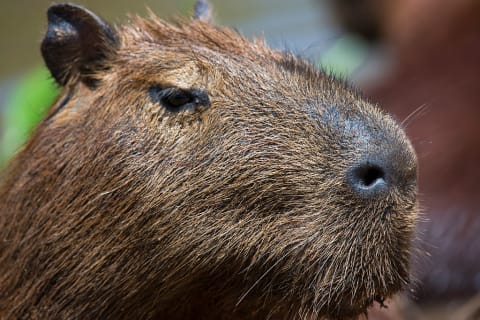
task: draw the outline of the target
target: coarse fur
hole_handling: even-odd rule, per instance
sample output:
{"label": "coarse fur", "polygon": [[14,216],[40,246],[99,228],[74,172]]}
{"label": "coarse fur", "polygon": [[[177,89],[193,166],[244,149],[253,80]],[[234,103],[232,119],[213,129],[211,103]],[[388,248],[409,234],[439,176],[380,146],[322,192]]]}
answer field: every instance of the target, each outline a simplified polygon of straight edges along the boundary
{"label": "coarse fur", "polygon": [[[416,217],[416,159],[410,143],[394,121],[354,91],[292,55],[274,51],[258,40],[251,42],[229,29],[218,27],[201,18],[169,24],[153,16],[148,19],[134,18],[130,24],[113,29],[115,37],[96,37],[102,55],[71,61],[85,68],[58,65],[57,81],[65,86],[64,93],[5,172],[0,192],[0,319],[263,319],[312,319],[316,318],[349,319],[360,315],[376,300],[381,301],[402,289],[409,282],[408,267],[411,239]],[[348,184],[347,170],[368,154],[394,154],[390,166],[399,173],[398,185],[373,200],[355,192]],[[208,101],[192,109],[174,112],[152,98],[151,89],[155,87],[193,89],[208,93]],[[92,19],[86,20],[96,30],[111,29]],[[45,45],[44,56],[48,63],[50,51],[61,49]]]}

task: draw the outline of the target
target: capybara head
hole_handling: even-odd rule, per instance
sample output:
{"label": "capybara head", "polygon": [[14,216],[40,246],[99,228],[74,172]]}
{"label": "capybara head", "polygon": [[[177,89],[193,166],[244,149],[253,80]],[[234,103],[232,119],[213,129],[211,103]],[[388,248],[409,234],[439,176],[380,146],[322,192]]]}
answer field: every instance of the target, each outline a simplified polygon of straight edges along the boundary
{"label": "capybara head", "polygon": [[206,2],[199,2],[194,19],[168,24],[152,16],[149,20],[134,17],[129,25],[113,28],[90,11],[72,4],[53,5],[48,12],[48,29],[42,44],[42,55],[55,80],[64,87],[64,93],[7,170],[1,191],[0,315],[6,318],[54,319],[59,318],[97,319],[248,318],[351,318],[363,313],[375,300],[381,301],[403,288],[408,281],[409,248],[416,215],[416,157],[404,133],[394,121],[352,89],[291,54],[274,51],[258,40],[250,42],[234,31],[216,26],[208,21]]}

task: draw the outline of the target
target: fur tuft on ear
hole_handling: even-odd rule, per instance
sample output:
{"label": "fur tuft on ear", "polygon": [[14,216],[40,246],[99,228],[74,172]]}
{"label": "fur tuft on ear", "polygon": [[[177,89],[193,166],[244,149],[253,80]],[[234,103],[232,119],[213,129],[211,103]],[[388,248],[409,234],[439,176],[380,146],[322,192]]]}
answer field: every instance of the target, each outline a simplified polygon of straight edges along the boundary
{"label": "fur tuft on ear", "polygon": [[41,50],[44,60],[52,75],[59,84],[63,86],[72,81],[81,81],[90,87],[95,87],[98,80],[94,77],[96,72],[105,68],[104,62],[110,56],[115,53],[118,43],[118,38],[113,28],[94,13],[80,6],[66,3],[52,5],[48,10],[48,28],[41,45]]}

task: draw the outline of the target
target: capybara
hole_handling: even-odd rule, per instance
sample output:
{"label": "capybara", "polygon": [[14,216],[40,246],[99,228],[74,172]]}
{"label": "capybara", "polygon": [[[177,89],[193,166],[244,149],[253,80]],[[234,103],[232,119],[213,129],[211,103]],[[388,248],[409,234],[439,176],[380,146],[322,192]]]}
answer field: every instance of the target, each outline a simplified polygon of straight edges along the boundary
{"label": "capybara", "polygon": [[416,156],[402,129],[387,115],[353,89],[293,55],[272,50],[260,40],[250,42],[236,32],[210,23],[208,3],[198,2],[193,19],[166,23],[153,16],[147,19],[133,17],[130,24],[114,28],[88,10],[72,4],[55,4],[48,9],[48,28],[41,47],[45,63],[64,92],[4,173],[0,194],[0,318],[5,319],[341,319],[357,318],[370,306],[395,294],[409,283],[409,259],[417,215],[416,186]]}

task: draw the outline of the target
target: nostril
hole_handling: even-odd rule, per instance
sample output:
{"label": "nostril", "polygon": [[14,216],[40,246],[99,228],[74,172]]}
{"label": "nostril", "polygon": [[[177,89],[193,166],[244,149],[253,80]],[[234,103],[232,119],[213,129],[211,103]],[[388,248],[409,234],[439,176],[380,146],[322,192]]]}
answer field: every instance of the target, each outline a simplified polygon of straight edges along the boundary
{"label": "nostril", "polygon": [[376,193],[383,190],[387,187],[387,183],[385,179],[386,174],[384,169],[380,166],[376,164],[365,162],[353,168],[350,172],[350,176],[349,181],[353,188],[358,192],[369,195]]}
{"label": "nostril", "polygon": [[384,178],[385,174],[382,168],[379,167],[374,165],[369,165],[358,168],[357,172],[358,180],[361,186],[365,188],[370,188],[374,186],[375,184],[379,183],[384,182]]}

